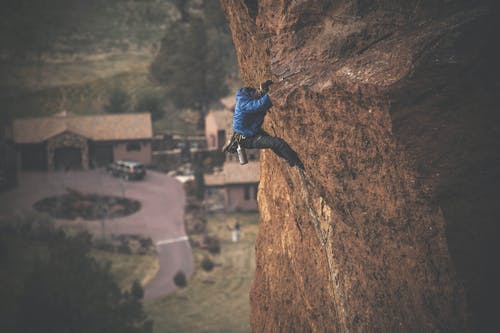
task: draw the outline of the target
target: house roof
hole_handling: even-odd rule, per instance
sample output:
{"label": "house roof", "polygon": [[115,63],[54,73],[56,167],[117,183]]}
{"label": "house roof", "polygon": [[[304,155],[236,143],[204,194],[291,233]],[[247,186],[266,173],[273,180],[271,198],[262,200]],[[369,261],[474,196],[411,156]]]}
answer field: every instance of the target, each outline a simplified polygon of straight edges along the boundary
{"label": "house roof", "polygon": [[42,142],[54,136],[66,131],[70,131],[96,141],[128,140],[133,139],[149,139],[153,137],[151,118],[150,113],[137,113],[133,114],[101,115],[88,115],[82,116],[72,115],[48,117],[28,118],[23,118],[14,120],[13,125],[13,138],[15,143],[37,143]]}
{"label": "house roof", "polygon": [[225,163],[221,172],[216,173],[212,174],[208,174],[204,176],[205,184],[207,186],[219,186],[235,184],[239,184],[258,183],[260,179],[260,163],[257,161],[250,161],[249,163],[243,166],[236,162],[229,162]]}
{"label": "house roof", "polygon": [[234,94],[221,99],[220,102],[225,108],[229,110],[234,109],[236,103]]}
{"label": "house roof", "polygon": [[213,110],[209,112],[207,116],[211,116],[214,120],[217,128],[219,129],[223,129],[227,130],[232,128],[233,113],[231,111],[227,110]]}

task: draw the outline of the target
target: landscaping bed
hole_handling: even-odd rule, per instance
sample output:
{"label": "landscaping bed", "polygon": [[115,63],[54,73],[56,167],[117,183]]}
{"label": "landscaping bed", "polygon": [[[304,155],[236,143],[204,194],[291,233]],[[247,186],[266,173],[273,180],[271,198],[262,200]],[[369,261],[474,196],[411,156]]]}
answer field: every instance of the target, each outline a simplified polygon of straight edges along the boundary
{"label": "landscaping bed", "polygon": [[33,205],[34,209],[40,212],[46,213],[55,218],[73,220],[77,218],[82,218],[86,220],[96,220],[106,218],[113,218],[126,216],[137,212],[141,207],[141,203],[136,200],[120,197],[92,194],[84,194],[74,190],[68,189],[68,193],[51,197],[45,198],[37,202]]}

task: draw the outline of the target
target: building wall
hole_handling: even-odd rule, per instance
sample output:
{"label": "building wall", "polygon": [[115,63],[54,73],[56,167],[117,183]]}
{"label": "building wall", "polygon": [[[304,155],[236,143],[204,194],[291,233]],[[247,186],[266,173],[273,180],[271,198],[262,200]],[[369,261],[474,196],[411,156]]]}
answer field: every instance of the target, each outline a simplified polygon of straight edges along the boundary
{"label": "building wall", "polygon": [[89,152],[90,156],[89,159],[91,167],[95,168],[96,167],[101,167],[105,166],[114,161],[114,144],[111,142],[96,142],[92,141],[89,145]]}
{"label": "building wall", "polygon": [[18,165],[22,170],[26,171],[30,171],[37,170],[35,171],[43,170],[47,170],[48,165],[47,160],[47,146],[45,142],[44,143],[34,144],[20,144],[15,147],[18,151]]}
{"label": "building wall", "polygon": [[205,133],[207,144],[207,148],[210,149],[217,149],[218,145],[217,138],[217,134],[218,130],[214,117],[212,113],[208,113],[205,118]]}
{"label": "building wall", "polygon": [[[258,210],[258,207],[256,197],[257,184],[240,184],[236,185],[226,186],[226,212],[243,211],[254,211]],[[245,187],[248,187],[248,199],[245,198]]]}
{"label": "building wall", "polygon": [[8,188],[17,185],[17,155],[15,149],[10,145],[0,139],[0,190]]}
{"label": "building wall", "polygon": [[[125,142],[115,143],[113,149],[114,160],[131,160],[139,162],[147,165],[151,164],[151,156],[152,152],[151,147],[151,141],[135,141],[131,140],[133,141]],[[127,145],[132,143],[139,144],[141,150],[127,150]]]}

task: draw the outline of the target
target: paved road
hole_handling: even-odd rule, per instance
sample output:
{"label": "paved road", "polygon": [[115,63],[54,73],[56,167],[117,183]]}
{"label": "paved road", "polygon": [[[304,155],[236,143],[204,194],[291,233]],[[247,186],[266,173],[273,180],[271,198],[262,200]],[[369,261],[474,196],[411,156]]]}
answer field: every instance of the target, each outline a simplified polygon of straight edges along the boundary
{"label": "paved road", "polygon": [[[173,178],[166,175],[149,171],[144,181],[127,182],[110,176],[102,170],[92,170],[90,171],[78,171],[43,173],[25,173],[21,174],[18,187],[10,191],[0,193],[0,215],[31,210],[34,203],[44,197],[66,193],[67,186],[85,193],[94,193],[128,197],[139,200],[142,205],[140,211],[125,217],[104,220],[105,234],[139,234],[150,237],[157,245],[159,255],[160,269],[157,275],[145,288],[145,299],[149,300],[164,296],[176,289],[172,277],[181,269],[189,277],[193,271],[193,258],[191,249],[185,233],[183,220],[184,214],[185,196],[182,184]],[[57,224],[68,223],[79,224],[95,234],[102,233],[102,221],[70,221],[58,220]]]}

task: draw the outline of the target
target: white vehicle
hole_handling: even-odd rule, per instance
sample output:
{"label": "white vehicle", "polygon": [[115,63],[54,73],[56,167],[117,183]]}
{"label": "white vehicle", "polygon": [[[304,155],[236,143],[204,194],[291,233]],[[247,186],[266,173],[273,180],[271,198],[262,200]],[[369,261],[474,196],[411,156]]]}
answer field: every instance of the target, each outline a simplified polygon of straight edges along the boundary
{"label": "white vehicle", "polygon": [[138,162],[132,161],[123,161],[119,160],[110,164],[106,167],[106,171],[110,172],[113,176],[122,178],[126,180],[131,180],[135,179],[139,180],[144,178],[146,174],[146,169],[144,165]]}

